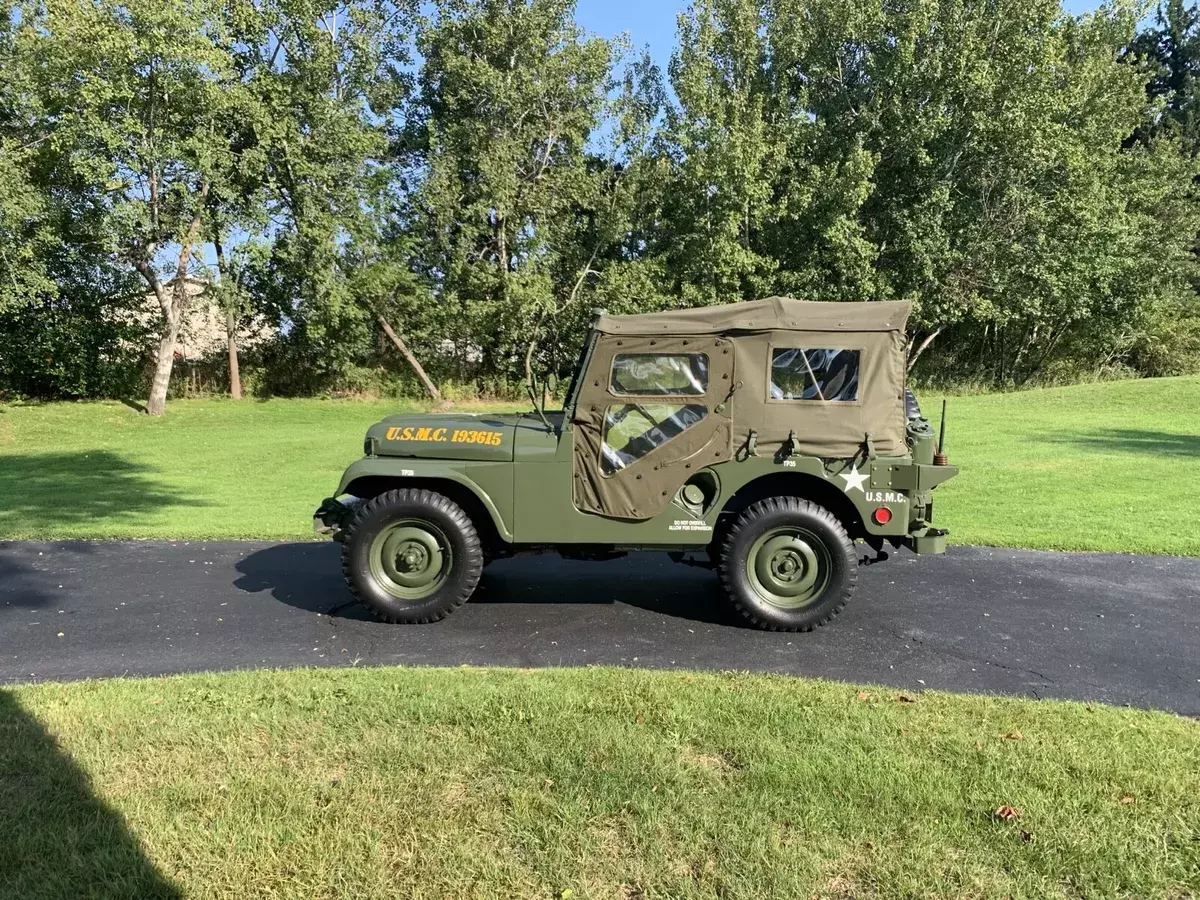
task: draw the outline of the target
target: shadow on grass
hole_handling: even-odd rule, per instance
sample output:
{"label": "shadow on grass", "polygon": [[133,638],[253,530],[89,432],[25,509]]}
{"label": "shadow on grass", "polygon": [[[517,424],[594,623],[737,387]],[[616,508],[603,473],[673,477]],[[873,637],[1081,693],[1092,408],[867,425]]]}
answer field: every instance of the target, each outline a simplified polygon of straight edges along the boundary
{"label": "shadow on grass", "polygon": [[4,454],[0,461],[0,535],[45,533],[58,527],[92,525],[101,533],[105,524],[135,522],[148,512],[165,507],[194,507],[202,504],[163,482],[151,468],[130,461],[110,451],[54,452],[32,454]]}
{"label": "shadow on grass", "polygon": [[138,841],[121,816],[93,794],[88,776],[64,753],[36,719],[24,710],[11,692],[0,690],[0,896],[15,898],[53,898],[86,897],[98,900],[127,900],[131,898],[179,898],[181,894],[146,857]]}
{"label": "shadow on grass", "polygon": [[1065,437],[1060,433],[1047,440],[1053,443],[1067,443],[1086,449],[1105,452],[1119,452],[1133,455],[1162,456],[1200,457],[1200,434],[1185,434],[1150,430],[1112,428]]}
{"label": "shadow on grass", "polygon": [[[717,578],[710,572],[669,563],[664,555],[645,553],[605,563],[566,561],[552,554],[498,561],[487,569],[469,606],[505,604],[557,605],[562,606],[621,604],[672,617],[709,624],[749,627],[721,594]],[[254,593],[269,591],[275,599],[301,610],[355,620],[374,621],[374,617],[351,597],[341,574],[340,549],[336,544],[292,543],[273,546],[249,554],[235,565],[240,575],[233,584],[241,590]]]}

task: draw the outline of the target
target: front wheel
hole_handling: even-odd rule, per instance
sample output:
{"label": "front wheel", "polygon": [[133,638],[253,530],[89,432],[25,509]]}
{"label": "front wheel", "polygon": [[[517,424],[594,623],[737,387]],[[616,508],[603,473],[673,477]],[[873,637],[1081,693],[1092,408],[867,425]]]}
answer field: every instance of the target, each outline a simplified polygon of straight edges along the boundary
{"label": "front wheel", "polygon": [[342,570],[353,595],[378,617],[392,623],[421,624],[441,620],[468,600],[478,584],[485,560],[478,533],[466,512],[447,497],[428,490],[406,489],[386,492],[361,505],[348,529],[342,547]]}
{"label": "front wheel", "polygon": [[747,508],[737,517],[725,537],[720,554],[720,576],[733,603],[743,615],[760,628],[779,631],[809,631],[830,621],[846,604],[857,580],[857,555],[853,544],[841,522],[823,507],[796,497],[778,497],[765,499]]}

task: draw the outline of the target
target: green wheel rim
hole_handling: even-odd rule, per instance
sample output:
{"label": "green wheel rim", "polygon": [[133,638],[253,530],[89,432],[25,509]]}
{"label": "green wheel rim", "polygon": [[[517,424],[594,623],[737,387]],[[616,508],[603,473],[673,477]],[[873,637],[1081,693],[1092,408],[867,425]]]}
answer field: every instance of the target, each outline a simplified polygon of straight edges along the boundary
{"label": "green wheel rim", "polygon": [[391,597],[406,601],[419,601],[434,595],[449,579],[453,564],[453,557],[450,542],[442,531],[430,523],[412,519],[405,519],[387,524],[372,541],[368,553],[371,578]]}
{"label": "green wheel rim", "polygon": [[746,560],[746,573],[749,581],[760,598],[773,606],[783,609],[798,609],[810,605],[819,599],[829,585],[833,567],[832,558],[824,542],[816,535],[806,529],[794,526],[782,526],[769,530],[757,539],[751,547]]}

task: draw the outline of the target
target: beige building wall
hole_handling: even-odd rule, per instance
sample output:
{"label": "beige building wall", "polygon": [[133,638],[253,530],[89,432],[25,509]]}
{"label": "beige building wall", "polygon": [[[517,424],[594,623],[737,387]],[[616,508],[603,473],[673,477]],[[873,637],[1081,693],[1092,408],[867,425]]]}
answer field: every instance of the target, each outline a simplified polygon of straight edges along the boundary
{"label": "beige building wall", "polygon": [[[207,295],[208,282],[200,279],[188,278],[187,289],[190,299],[181,324],[176,351],[177,359],[194,361],[227,352],[226,315]],[[237,333],[238,350],[247,350],[269,342],[276,336],[277,329],[257,318],[248,322],[242,322]],[[137,315],[139,322],[157,331],[161,314],[156,296],[148,293]],[[168,290],[174,290],[174,280],[164,285]]]}

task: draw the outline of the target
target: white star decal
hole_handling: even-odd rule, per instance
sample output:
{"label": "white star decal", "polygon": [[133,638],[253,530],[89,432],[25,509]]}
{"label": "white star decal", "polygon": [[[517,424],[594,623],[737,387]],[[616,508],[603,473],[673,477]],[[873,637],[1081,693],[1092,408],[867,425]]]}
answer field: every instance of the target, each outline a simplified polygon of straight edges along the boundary
{"label": "white star decal", "polygon": [[846,491],[857,489],[865,493],[864,484],[869,478],[869,474],[860,473],[856,465],[852,467],[850,474],[842,473],[838,476],[846,480]]}

